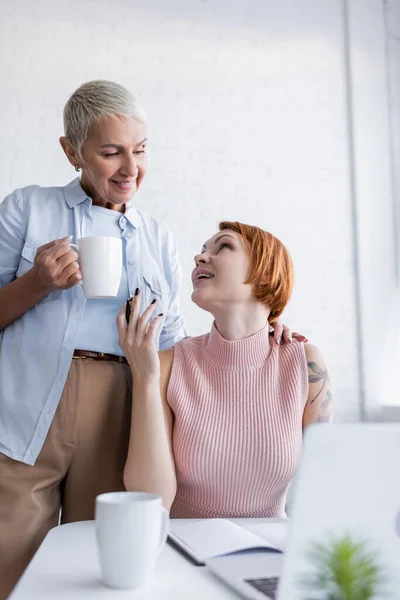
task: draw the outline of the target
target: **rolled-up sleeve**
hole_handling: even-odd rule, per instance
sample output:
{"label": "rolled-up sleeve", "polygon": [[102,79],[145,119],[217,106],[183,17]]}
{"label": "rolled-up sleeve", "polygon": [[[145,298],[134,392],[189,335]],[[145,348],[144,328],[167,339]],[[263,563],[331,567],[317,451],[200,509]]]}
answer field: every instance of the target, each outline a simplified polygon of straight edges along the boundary
{"label": "rolled-up sleeve", "polygon": [[27,219],[24,208],[23,198],[21,190],[16,190],[5,198],[0,204],[0,288],[3,287],[13,281],[20,262],[21,254],[24,244]]}
{"label": "rolled-up sleeve", "polygon": [[167,313],[165,318],[164,325],[159,338],[159,346],[160,350],[165,350],[170,348],[187,335],[185,329],[184,320],[180,313],[180,302],[179,297],[181,286],[182,276],[175,237],[169,231],[168,241],[167,264],[164,265],[164,269],[170,284],[171,294]]}

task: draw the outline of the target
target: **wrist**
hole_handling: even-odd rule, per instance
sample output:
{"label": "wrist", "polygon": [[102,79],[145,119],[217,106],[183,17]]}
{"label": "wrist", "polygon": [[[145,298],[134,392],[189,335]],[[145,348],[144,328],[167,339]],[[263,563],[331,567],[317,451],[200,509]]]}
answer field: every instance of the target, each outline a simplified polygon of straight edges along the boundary
{"label": "wrist", "polygon": [[144,373],[136,370],[131,367],[133,383],[136,389],[140,388],[143,392],[147,390],[151,391],[155,389],[159,390],[160,382],[160,374],[154,373]]}
{"label": "wrist", "polygon": [[24,276],[28,285],[30,290],[36,295],[44,297],[51,293],[55,289],[53,285],[48,283],[43,282],[43,281],[38,274],[35,265],[31,270],[27,272]]}

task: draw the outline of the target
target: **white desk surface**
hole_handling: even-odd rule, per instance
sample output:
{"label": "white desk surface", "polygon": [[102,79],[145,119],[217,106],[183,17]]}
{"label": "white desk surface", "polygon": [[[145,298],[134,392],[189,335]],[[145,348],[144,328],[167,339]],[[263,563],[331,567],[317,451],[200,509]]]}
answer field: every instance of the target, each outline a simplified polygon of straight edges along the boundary
{"label": "white desk surface", "polygon": [[[152,587],[148,591],[119,590],[108,587],[101,581],[96,546],[94,521],[84,521],[60,526],[51,530],[32,560],[10,597],[9,600],[122,600],[126,599],[141,600],[225,600],[238,598],[237,594],[211,575],[205,567],[197,567],[166,543],[159,557]],[[242,520],[236,519],[236,523],[270,522],[275,520],[261,519],[250,519]]]}

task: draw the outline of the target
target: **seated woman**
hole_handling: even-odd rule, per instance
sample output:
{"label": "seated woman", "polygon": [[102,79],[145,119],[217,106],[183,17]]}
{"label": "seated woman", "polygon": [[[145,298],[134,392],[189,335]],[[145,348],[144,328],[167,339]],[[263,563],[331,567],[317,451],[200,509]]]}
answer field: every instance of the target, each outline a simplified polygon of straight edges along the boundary
{"label": "seated woman", "polygon": [[157,353],[156,333],[161,321],[161,314],[151,320],[157,304],[150,305],[140,318],[140,290],[131,302],[131,318],[127,326],[124,308],[118,316],[119,342],[132,370],[134,388],[130,444],[124,475],[126,489],[159,493],[173,518],[250,517],[285,517],[285,503],[288,486],[297,469],[302,447],[302,434],[305,427],[314,422],[329,422],[331,417],[330,382],[324,357],[315,346],[296,341],[280,345],[272,343],[268,324],[280,316],[290,298],[293,286],[293,265],[288,251],[278,239],[259,228],[235,222],[222,222],[218,233],[211,238],[195,258],[192,299],[201,308],[211,313],[215,320],[210,332],[202,336],[183,339],[172,349]]}

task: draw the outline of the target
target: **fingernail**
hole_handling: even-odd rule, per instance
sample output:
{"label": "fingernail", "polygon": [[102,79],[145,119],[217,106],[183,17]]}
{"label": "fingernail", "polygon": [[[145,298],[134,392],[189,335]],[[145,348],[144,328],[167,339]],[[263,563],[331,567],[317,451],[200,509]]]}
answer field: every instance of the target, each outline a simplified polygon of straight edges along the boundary
{"label": "fingernail", "polygon": [[125,315],[127,324],[129,324],[131,313],[131,299],[128,299],[126,303],[125,310]]}
{"label": "fingernail", "polygon": [[277,342],[275,343],[280,344],[281,342],[281,337],[278,337]]}
{"label": "fingernail", "polygon": [[62,240],[63,241],[71,240],[73,236],[71,235],[69,236],[63,237]]}
{"label": "fingernail", "polygon": [[159,317],[164,315],[162,314],[164,313],[159,313],[158,315]]}
{"label": "fingernail", "polygon": [[138,286],[135,291],[135,294],[133,295],[137,296],[138,295],[140,290],[139,290]]}
{"label": "fingernail", "polygon": [[151,303],[152,305],[156,303],[156,301],[158,300],[154,299],[153,300]]}

